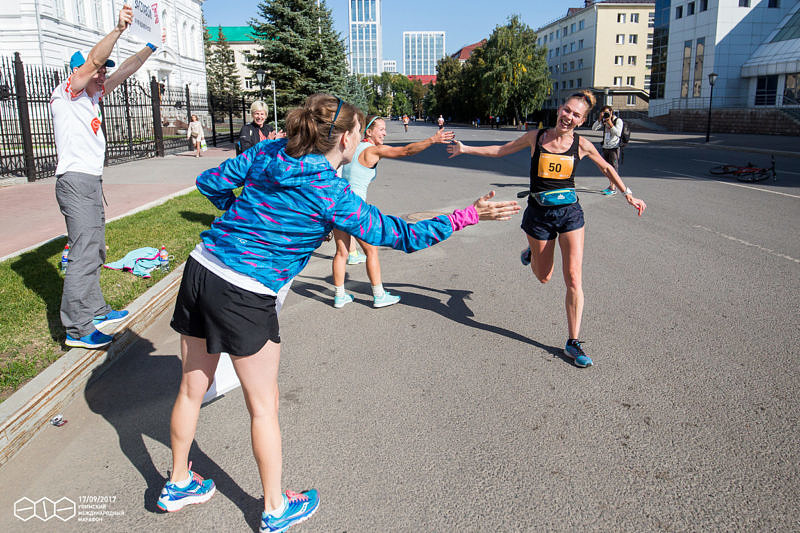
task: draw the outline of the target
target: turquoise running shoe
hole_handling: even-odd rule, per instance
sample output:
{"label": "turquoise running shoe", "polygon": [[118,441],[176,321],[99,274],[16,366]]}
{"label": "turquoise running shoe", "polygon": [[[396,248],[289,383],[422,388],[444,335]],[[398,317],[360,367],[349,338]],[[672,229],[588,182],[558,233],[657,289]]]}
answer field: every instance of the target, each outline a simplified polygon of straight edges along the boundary
{"label": "turquoise running shoe", "polygon": [[213,480],[205,480],[197,474],[191,471],[191,461],[189,464],[191,480],[187,487],[180,488],[173,483],[168,481],[165,485],[156,504],[161,509],[168,512],[175,512],[190,504],[199,504],[208,501],[214,494],[216,490]]}
{"label": "turquoise running shoe", "polygon": [[520,259],[523,265],[525,266],[529,266],[531,262],[531,251],[529,247],[522,251],[520,255]]}
{"label": "turquoise running shoe", "polygon": [[359,252],[355,254],[349,254],[347,260],[347,265],[354,265],[366,262],[366,255]]}
{"label": "turquoise running shoe", "polygon": [[130,311],[124,310],[121,311],[113,310],[107,314],[94,317],[93,323],[96,328],[102,328],[102,327],[120,322],[126,319]]}
{"label": "turquoise running shoe", "polygon": [[402,297],[389,293],[388,291],[384,291],[383,296],[379,297],[374,297],[373,306],[375,308],[379,308],[389,306],[398,303]]}
{"label": "turquoise running shoe", "polygon": [[312,516],[318,508],[320,501],[318,494],[316,490],[310,490],[303,493],[297,493],[287,490],[283,497],[285,509],[282,515],[278,517],[266,513],[266,511],[262,513],[260,528],[260,533],[280,533],[286,531],[289,527],[304,521]]}
{"label": "turquoise running shoe", "polygon": [[355,298],[349,294],[345,294],[344,297],[334,296],[334,308],[341,308],[347,304],[352,302]]}
{"label": "turquoise running shoe", "polygon": [[586,355],[581,346],[582,341],[574,340],[572,341],[568,341],[563,351],[566,356],[571,358],[577,367],[583,368],[594,365],[592,359],[587,355]]}
{"label": "turquoise running shoe", "polygon": [[65,342],[66,346],[90,349],[95,349],[107,346],[109,344],[113,341],[114,337],[103,333],[96,329],[90,334],[76,339],[67,334]]}
{"label": "turquoise running shoe", "polygon": [[608,187],[602,191],[602,194],[606,196],[612,196],[618,193],[616,189],[612,189],[609,187]]}

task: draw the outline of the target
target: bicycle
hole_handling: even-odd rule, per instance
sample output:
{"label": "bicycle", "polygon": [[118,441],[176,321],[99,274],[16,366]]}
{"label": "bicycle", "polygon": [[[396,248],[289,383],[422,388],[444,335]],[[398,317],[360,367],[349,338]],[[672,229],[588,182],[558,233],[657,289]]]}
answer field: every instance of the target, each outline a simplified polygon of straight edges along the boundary
{"label": "bicycle", "polygon": [[771,166],[767,168],[757,167],[748,161],[747,166],[727,165],[723,165],[712,167],[708,172],[713,175],[719,175],[735,177],[739,182],[759,182],[767,179],[771,176],[775,182],[777,178],[775,167],[775,161],[774,156],[771,156]]}

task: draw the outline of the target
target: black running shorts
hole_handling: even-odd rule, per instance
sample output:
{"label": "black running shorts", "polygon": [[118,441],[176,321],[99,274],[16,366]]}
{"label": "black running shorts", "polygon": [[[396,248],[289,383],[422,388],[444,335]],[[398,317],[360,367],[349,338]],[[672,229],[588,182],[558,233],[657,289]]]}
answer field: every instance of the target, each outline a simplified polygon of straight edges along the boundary
{"label": "black running shorts", "polygon": [[578,202],[563,206],[540,206],[532,202],[528,206],[524,213],[521,227],[525,233],[537,240],[545,241],[555,239],[559,234],[581,229],[585,223],[582,208]]}
{"label": "black running shorts", "polygon": [[247,356],[258,352],[269,340],[280,344],[279,327],[276,310],[276,297],[248,291],[226,281],[204,267],[190,256],[185,267],[172,319],[170,325],[177,333],[205,339],[208,353],[213,354],[226,352],[234,356]]}

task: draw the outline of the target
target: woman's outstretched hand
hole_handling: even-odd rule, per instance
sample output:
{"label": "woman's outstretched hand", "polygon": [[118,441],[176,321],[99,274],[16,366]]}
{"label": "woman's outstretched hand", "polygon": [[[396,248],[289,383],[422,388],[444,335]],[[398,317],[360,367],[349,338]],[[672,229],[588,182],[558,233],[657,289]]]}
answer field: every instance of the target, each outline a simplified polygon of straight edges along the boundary
{"label": "woman's outstretched hand", "polygon": [[[505,201],[499,202],[490,200],[495,196],[495,191],[490,191],[489,193],[476,200],[473,205],[478,213],[480,220],[509,220],[511,217],[519,212],[521,208],[516,201]],[[454,145],[450,145],[447,150],[449,150]]]}
{"label": "woman's outstretched hand", "polygon": [[436,134],[432,138],[434,143],[449,143],[453,141],[456,134],[452,131],[438,130]]}
{"label": "woman's outstretched hand", "polygon": [[449,158],[452,158],[461,154],[464,153],[464,145],[459,141],[454,139],[452,143],[447,146],[447,150],[449,154]]}
{"label": "woman's outstretched hand", "polygon": [[643,200],[635,198],[631,195],[626,195],[625,197],[628,203],[637,209],[639,217],[640,217],[646,208],[646,204]]}

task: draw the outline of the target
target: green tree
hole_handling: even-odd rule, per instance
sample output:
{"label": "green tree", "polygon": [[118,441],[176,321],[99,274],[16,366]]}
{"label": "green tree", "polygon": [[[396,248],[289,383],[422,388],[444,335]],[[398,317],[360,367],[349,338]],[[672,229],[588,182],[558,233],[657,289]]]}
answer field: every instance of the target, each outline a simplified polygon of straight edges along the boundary
{"label": "green tree", "polygon": [[486,44],[478,55],[476,62],[481,72],[482,85],[490,113],[495,115],[512,114],[517,122],[524,120],[524,113],[540,108],[551,85],[544,47],[536,46],[537,37],[535,31],[521,21],[519,15],[513,15],[505,26],[497,26]]}
{"label": "green tree", "polygon": [[[225,37],[221,27],[217,28],[218,39],[212,46],[208,46],[206,61],[207,79],[207,90],[213,97],[215,112],[219,113],[238,109],[238,101],[241,95],[241,90],[239,78],[236,69],[234,53]],[[219,119],[219,115],[215,118]]]}
{"label": "green tree", "polygon": [[357,74],[350,74],[346,76],[344,87],[339,96],[344,100],[359,108],[364,112],[368,114],[370,98],[368,92],[368,82],[361,76]]}
{"label": "green tree", "polygon": [[419,118],[424,117],[424,110],[423,101],[429,89],[429,85],[423,85],[420,80],[416,79],[412,82],[410,97],[411,95],[411,104],[414,114]]}
{"label": "green tree", "polygon": [[256,53],[249,56],[248,67],[253,72],[261,68],[276,82],[278,117],[284,117],[289,110],[301,104],[307,96],[321,91],[340,95],[346,89],[346,60],[344,42],[334,28],[332,16],[324,0],[317,4],[317,0],[263,0],[257,7],[258,18],[250,21],[257,46]]}
{"label": "green tree", "polygon": [[456,117],[461,116],[462,106],[460,102],[464,96],[459,92],[461,72],[462,69],[459,60],[449,56],[446,56],[438,61],[437,66],[437,81],[434,87],[435,98],[438,105],[438,109],[433,111],[437,114],[442,114],[446,116]]}

